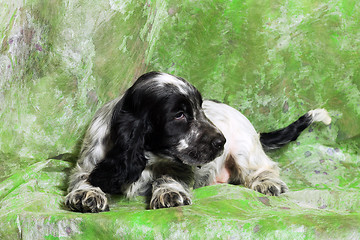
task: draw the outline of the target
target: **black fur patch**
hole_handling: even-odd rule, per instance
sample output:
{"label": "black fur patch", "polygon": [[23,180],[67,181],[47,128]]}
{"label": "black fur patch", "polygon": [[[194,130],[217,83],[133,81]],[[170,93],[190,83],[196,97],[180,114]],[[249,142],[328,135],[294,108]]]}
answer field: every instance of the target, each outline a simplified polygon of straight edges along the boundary
{"label": "black fur patch", "polygon": [[288,143],[292,141],[295,141],[301,133],[303,131],[312,123],[312,118],[310,115],[306,114],[302,116],[299,119],[288,126],[284,128],[272,132],[266,133],[261,133],[260,136],[260,140],[262,145],[265,150],[277,149],[280,148]]}

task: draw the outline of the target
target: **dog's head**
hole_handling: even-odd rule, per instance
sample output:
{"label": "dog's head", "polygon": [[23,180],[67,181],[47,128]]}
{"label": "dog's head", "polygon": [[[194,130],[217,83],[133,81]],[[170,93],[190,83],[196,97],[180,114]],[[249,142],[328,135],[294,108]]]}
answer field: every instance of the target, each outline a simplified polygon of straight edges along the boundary
{"label": "dog's head", "polygon": [[[184,164],[197,166],[210,162],[222,153],[226,140],[222,133],[208,120],[203,111],[201,95],[195,87],[183,79],[169,74],[155,72],[151,72],[141,76],[125,94],[115,107],[111,123],[110,135],[112,146],[101,163],[92,174],[99,178],[99,174],[104,174],[103,178],[109,178],[108,175],[113,171],[111,178],[119,183],[129,183],[137,180],[146,165],[147,159],[144,152],[149,152],[162,157],[180,162]],[[99,171],[101,167],[105,171]]]}
{"label": "dog's head", "polygon": [[155,72],[151,72],[141,76],[129,90],[125,94],[122,105],[122,110],[126,112],[130,112],[138,119],[142,121],[145,128],[144,143],[144,149],[153,153],[168,157],[189,165],[199,165],[207,163],[213,160],[220,155],[223,150],[225,139],[221,132],[208,120],[203,111],[202,106],[202,99],[201,95],[195,87],[183,79],[169,74]]}

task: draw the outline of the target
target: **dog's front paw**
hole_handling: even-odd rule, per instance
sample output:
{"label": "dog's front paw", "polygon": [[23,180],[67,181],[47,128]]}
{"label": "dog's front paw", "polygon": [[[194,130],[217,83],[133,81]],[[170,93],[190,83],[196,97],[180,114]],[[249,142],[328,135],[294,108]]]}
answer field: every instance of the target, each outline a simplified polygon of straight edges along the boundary
{"label": "dog's front paw", "polygon": [[80,212],[86,213],[89,212],[94,213],[106,211],[109,211],[109,208],[105,194],[98,188],[92,188],[90,189],[81,189],[75,190],[71,192],[67,195],[65,200],[65,204],[70,210]]}
{"label": "dog's front paw", "polygon": [[256,177],[252,183],[250,188],[266,195],[273,196],[279,196],[279,195],[288,191],[288,188],[286,184],[276,176],[270,173],[265,172]]}
{"label": "dog's front paw", "polygon": [[150,202],[150,208],[153,209],[165,208],[181,206],[185,205],[189,205],[192,203],[191,200],[190,196],[186,193],[182,192],[168,191],[161,191],[161,189],[158,190],[162,192],[161,193],[157,192],[154,193]]}

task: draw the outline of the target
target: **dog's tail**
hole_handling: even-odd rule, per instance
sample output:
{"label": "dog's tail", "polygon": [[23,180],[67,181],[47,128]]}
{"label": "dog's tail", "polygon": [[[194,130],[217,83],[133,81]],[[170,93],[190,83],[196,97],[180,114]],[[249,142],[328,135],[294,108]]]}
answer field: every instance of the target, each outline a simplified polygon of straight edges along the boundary
{"label": "dog's tail", "polygon": [[331,118],[328,113],[325,109],[316,109],[308,112],[302,116],[296,121],[286,127],[272,132],[266,133],[260,133],[260,141],[262,145],[265,150],[277,149],[282,147],[292,141],[295,141],[301,133],[303,131],[310,125],[314,122],[322,122],[328,126],[331,122]]}

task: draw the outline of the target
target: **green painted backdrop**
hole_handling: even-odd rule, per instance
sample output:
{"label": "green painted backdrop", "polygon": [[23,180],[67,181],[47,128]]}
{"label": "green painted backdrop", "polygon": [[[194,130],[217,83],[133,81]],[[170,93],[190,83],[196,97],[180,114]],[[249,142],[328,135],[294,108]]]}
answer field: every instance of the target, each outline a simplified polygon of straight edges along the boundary
{"label": "green painted backdrop", "polygon": [[[127,0],[90,1],[0,0],[0,239],[10,239],[107,238],[196,238],[283,238],[360,238],[360,154],[360,2],[353,0],[231,0],[186,1],[164,0],[143,1]],[[334,121],[329,127],[317,124],[308,129],[298,140],[281,150],[269,154],[281,165],[283,178],[292,191],[280,197],[267,197],[239,186],[221,185],[194,190],[194,205],[153,211],[147,210],[142,198],[130,202],[118,196],[111,199],[112,212],[97,214],[81,214],[68,212],[62,205],[68,173],[75,160],[86,127],[95,111],[107,101],[121,94],[140,74],[152,70],[165,71],[185,78],[198,87],[204,97],[223,101],[240,110],[251,120],[258,131],[269,131],[285,126],[310,109],[322,107],[328,109]]]}

